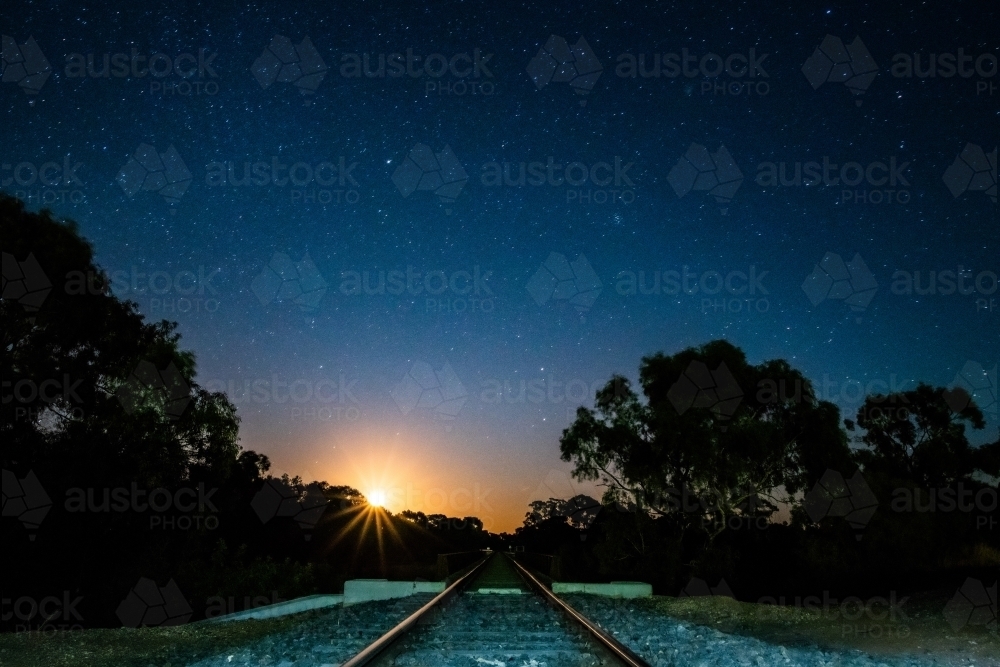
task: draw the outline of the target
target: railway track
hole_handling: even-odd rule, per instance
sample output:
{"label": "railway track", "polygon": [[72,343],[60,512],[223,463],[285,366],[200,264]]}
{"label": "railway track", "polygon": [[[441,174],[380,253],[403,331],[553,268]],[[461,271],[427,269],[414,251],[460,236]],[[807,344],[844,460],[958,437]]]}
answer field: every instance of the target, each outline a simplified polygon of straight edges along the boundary
{"label": "railway track", "polygon": [[503,554],[491,554],[439,595],[425,594],[303,613],[293,625],[243,646],[199,656],[185,653],[182,646],[169,656],[169,664],[202,667],[357,667],[361,665],[411,667],[546,667],[647,664],[578,612],[600,619],[656,665],[736,665],[806,667],[922,667],[978,664],[1000,666],[1000,661],[962,658],[958,661],[903,654],[894,656],[805,645],[782,645],[747,636],[725,634],[713,628],[667,618],[648,605],[580,594],[557,598],[529,572]]}
{"label": "railway track", "polygon": [[607,665],[649,666],[643,660],[553,594],[525,568],[504,554],[494,552],[448,588],[341,666],[350,667],[395,665],[402,667],[549,667]]}

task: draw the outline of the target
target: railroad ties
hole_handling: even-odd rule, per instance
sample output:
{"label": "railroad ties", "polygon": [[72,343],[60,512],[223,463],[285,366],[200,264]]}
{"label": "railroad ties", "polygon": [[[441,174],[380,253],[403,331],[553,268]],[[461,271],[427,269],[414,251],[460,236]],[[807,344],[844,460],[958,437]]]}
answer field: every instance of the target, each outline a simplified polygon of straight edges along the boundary
{"label": "railroad ties", "polygon": [[463,592],[442,598],[438,605],[424,611],[408,630],[367,664],[406,667],[579,667],[596,665],[645,664],[622,662],[588,631],[582,623],[555,606],[530,578],[522,575],[518,567],[505,555],[496,553],[457,586]]}

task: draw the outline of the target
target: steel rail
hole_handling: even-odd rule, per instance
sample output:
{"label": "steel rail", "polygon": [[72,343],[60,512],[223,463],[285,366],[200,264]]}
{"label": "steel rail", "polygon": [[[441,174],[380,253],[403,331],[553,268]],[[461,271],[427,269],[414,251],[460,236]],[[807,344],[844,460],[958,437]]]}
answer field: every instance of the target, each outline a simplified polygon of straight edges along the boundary
{"label": "steel rail", "polygon": [[398,640],[418,622],[422,616],[433,609],[440,603],[458,592],[473,579],[491,558],[507,558],[534,591],[583,627],[596,642],[614,657],[630,667],[652,667],[609,634],[554,594],[528,570],[514,559],[498,552],[494,552],[479,562],[468,572],[423,606],[352,658],[342,664],[341,667],[362,667],[378,657],[391,645]]}
{"label": "steel rail", "polygon": [[369,663],[416,624],[424,614],[428,612],[441,602],[457,592],[464,583],[471,581],[470,577],[476,574],[492,556],[486,556],[473,569],[458,579],[427,603],[348,661],[342,663],[341,667],[360,667]]}
{"label": "steel rail", "polygon": [[571,618],[580,624],[605,648],[630,667],[651,667],[649,664],[609,634],[558,597],[523,566],[511,557],[510,560],[536,591]]}

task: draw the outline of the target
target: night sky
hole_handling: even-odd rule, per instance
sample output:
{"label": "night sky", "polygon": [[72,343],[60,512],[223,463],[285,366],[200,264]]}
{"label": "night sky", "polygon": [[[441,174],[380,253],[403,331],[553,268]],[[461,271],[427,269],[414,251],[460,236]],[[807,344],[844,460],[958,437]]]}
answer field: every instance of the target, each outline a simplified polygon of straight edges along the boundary
{"label": "night sky", "polygon": [[[1000,351],[1000,221],[996,200],[1000,43],[996,3],[956,2],[900,10],[881,3],[557,3],[558,9],[508,3],[345,3],[319,9],[314,3],[173,3],[165,10],[146,9],[142,2],[13,2],[4,9],[3,117],[0,126],[3,190],[77,221],[122,298],[134,299],[147,317],[177,320],[184,347],[197,353],[199,384],[228,392],[240,409],[242,446],[268,454],[276,471],[388,493],[387,507],[480,516],[493,531],[514,529],[532,499],[589,489],[569,482],[557,441],[574,413],[613,372],[635,378],[641,357],[725,338],[745,349],[751,363],[786,357],[851,417],[867,390],[912,389],[917,381],[972,386],[989,423],[974,443],[998,435],[996,368]],[[807,181],[811,161],[829,178],[812,185],[768,185],[769,162],[791,182],[798,162]],[[917,55],[924,74],[933,53],[939,66],[934,76],[906,76],[905,62]],[[963,272],[966,293],[949,292],[946,272]],[[932,294],[907,289],[907,275],[926,289],[933,271],[939,279]],[[967,76],[946,74],[961,54]]]}

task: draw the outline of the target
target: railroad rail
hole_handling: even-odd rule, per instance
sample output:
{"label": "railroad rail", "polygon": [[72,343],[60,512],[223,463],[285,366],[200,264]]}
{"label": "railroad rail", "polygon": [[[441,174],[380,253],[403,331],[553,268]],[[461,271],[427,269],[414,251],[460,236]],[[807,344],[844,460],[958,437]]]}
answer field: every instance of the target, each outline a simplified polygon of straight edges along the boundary
{"label": "railroad rail", "polygon": [[534,665],[536,657],[550,665],[568,664],[625,665],[632,667],[649,667],[645,661],[553,593],[526,568],[504,554],[497,552],[486,556],[430,601],[346,662],[340,667],[360,667],[364,665],[432,665],[467,664],[469,658],[484,666],[505,664],[512,658],[525,657]]}

